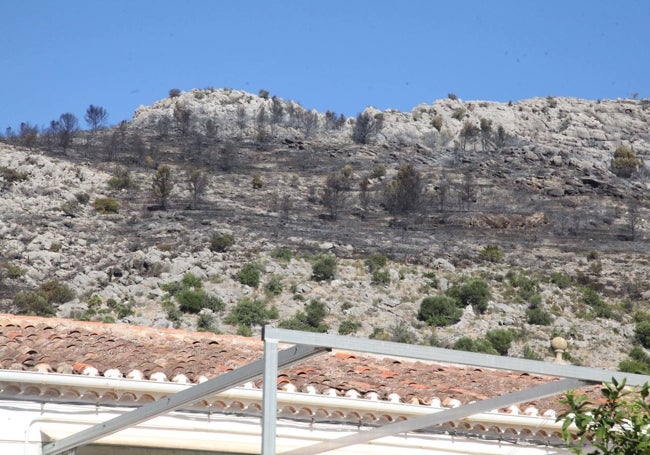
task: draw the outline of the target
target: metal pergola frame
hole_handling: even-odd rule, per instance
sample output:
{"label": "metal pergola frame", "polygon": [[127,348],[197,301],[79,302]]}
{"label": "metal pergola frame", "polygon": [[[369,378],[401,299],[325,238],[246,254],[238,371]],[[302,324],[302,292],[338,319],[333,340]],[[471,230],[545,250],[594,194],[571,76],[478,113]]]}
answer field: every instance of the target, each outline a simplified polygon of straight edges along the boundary
{"label": "metal pergola frame", "polygon": [[[46,444],[43,448],[43,455],[56,455],[68,451],[74,453],[76,448],[90,443],[124,429],[239,385],[263,374],[262,455],[276,455],[277,391],[277,381],[278,369],[286,367],[329,349],[336,349],[454,364],[467,365],[502,370],[525,372],[557,377],[563,379],[520,391],[411,419],[388,424],[365,431],[286,452],[281,455],[312,455],[384,437],[425,428],[526,401],[542,398],[586,385],[611,381],[613,377],[619,381],[626,380],[629,386],[640,386],[650,381],[650,376],[617,372],[601,369],[582,367],[492,355],[342,336],[281,329],[265,326],[262,335],[264,346],[264,358],[150,404],[57,441]],[[279,343],[293,344],[293,347],[279,351]]]}

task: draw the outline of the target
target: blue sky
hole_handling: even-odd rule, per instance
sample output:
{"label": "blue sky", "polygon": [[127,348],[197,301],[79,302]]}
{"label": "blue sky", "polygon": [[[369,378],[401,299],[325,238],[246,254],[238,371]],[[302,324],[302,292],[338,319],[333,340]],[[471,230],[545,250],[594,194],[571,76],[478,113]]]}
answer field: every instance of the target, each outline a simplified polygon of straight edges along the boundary
{"label": "blue sky", "polygon": [[130,118],[136,108],[166,97],[170,88],[228,87],[256,93],[262,88],[274,95],[301,103],[304,107],[355,115],[367,106],[408,110],[455,92],[461,99],[505,101],[552,95],[597,99],[625,98],[637,92],[641,98],[650,97],[650,3],[646,0],[445,1],[425,0],[301,0],[172,1],[162,0],[60,1],[4,0],[0,6],[3,18],[0,33],[0,131],[24,121],[44,126],[64,112],[74,113],[84,127],[83,116],[89,103],[106,107],[111,125]]}

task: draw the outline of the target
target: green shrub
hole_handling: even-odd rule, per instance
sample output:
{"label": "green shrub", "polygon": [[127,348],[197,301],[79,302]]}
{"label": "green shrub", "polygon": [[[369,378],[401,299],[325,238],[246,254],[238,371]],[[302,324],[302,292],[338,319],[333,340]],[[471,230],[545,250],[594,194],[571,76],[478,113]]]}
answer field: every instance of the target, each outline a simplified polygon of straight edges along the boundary
{"label": "green shrub", "polygon": [[440,132],[443,125],[443,120],[442,116],[438,115],[434,117],[433,117],[431,121],[431,126],[432,126],[439,132]]}
{"label": "green shrub", "polygon": [[198,313],[202,309],[207,296],[203,290],[182,289],[173,296],[179,304],[180,310],[184,312],[193,313]]}
{"label": "green shrub", "polygon": [[475,340],[467,336],[465,336],[460,338],[453,344],[452,349],[463,351],[472,352],[484,353],[489,354],[499,354],[488,340],[479,338]]}
{"label": "green shrub", "polygon": [[650,375],[650,357],[640,346],[634,346],[630,352],[627,359],[620,362],[618,367],[620,371],[638,374]]}
{"label": "green shrub", "polygon": [[633,150],[626,146],[619,146],[615,151],[610,166],[612,172],[619,177],[629,178],[643,166],[643,161],[639,159]]}
{"label": "green shrub", "polygon": [[535,325],[547,326],[551,324],[552,320],[551,314],[539,306],[529,306],[526,310],[526,316],[528,324]]}
{"label": "green shrub", "polygon": [[265,291],[268,296],[276,296],[281,294],[283,290],[283,286],[280,277],[276,276],[272,276],[268,282],[264,286]]}
{"label": "green shrub", "polygon": [[83,204],[85,204],[84,205],[88,203],[90,199],[90,197],[87,193],[83,192],[80,192],[75,194],[75,197],[78,203]]}
{"label": "green shrub", "polygon": [[322,254],[316,257],[312,265],[312,279],[316,281],[328,281],[333,279],[336,273],[337,263],[336,257],[329,255]]}
{"label": "green shrub", "polygon": [[386,169],[385,165],[381,164],[379,164],[374,167],[371,172],[370,177],[375,179],[383,177],[386,175]]}
{"label": "green shrub", "polygon": [[361,327],[360,323],[352,319],[348,319],[341,322],[339,326],[338,333],[341,335],[348,335],[354,333]]}
{"label": "green shrub", "polygon": [[202,288],[203,284],[201,279],[195,275],[191,273],[188,272],[183,275],[181,283],[184,288],[194,288],[198,289]]}
{"label": "green shrub", "polygon": [[542,356],[541,356],[532,348],[528,345],[523,346],[523,357],[524,359],[533,360],[543,360]]}
{"label": "green shrub", "polygon": [[226,233],[225,234],[217,233],[213,233],[210,239],[210,250],[216,252],[225,252],[229,249],[234,245],[234,235]]}
{"label": "green shrub", "polygon": [[292,252],[289,248],[285,247],[279,247],[281,248],[277,248],[271,252],[271,257],[277,260],[283,261],[284,262],[288,262],[291,260],[292,256]]}
{"label": "green shrub", "polygon": [[389,272],[385,270],[375,270],[377,271],[373,272],[371,280],[373,284],[389,284],[391,280]]}
{"label": "green shrub", "polygon": [[439,284],[438,279],[435,273],[435,272],[430,271],[428,272],[423,273],[423,277],[428,279],[429,281],[428,286],[432,288],[437,289]]}
{"label": "green shrub", "polygon": [[8,262],[4,262],[3,264],[2,262],[2,266],[6,271],[6,276],[11,279],[15,279],[20,277],[25,274],[25,270],[21,268],[21,267],[14,264]]}
{"label": "green shrub", "polygon": [[596,290],[590,287],[585,287],[583,290],[583,302],[590,307],[591,307],[596,317],[609,318],[613,317],[613,312],[611,307],[605,303]]}
{"label": "green shrub", "polygon": [[255,288],[259,287],[260,277],[260,265],[254,262],[251,262],[244,265],[238,273],[236,277],[241,284]]}
{"label": "green shrub", "polygon": [[461,120],[465,117],[467,111],[466,109],[462,107],[459,107],[453,110],[455,111],[452,114],[452,118],[453,118],[460,121]]}
{"label": "green shrub", "polygon": [[20,291],[13,297],[13,304],[16,308],[17,315],[18,314],[41,316],[45,316],[47,317],[55,315],[55,310],[51,303],[46,300],[41,294],[33,291]]}
{"label": "green shrub", "polygon": [[372,273],[386,266],[387,260],[386,256],[380,253],[374,253],[365,258],[364,264],[368,271]]}
{"label": "green shrub", "polygon": [[553,272],[550,276],[550,281],[558,287],[558,288],[563,289],[568,288],[572,283],[572,279],[568,274],[561,272]]}
{"label": "green shrub", "polygon": [[457,300],[451,297],[442,295],[443,296],[435,296],[427,297],[422,300],[418,314],[418,319],[424,321],[433,326],[446,326],[455,324],[461,319],[463,312],[461,308],[459,308]]}
{"label": "green shrub", "polygon": [[402,320],[390,326],[389,330],[390,332],[390,336],[389,340],[393,342],[411,344],[416,341],[416,337],[412,330],[407,322]]}
{"label": "green shrub", "polygon": [[482,278],[473,278],[466,282],[452,287],[447,291],[447,295],[457,300],[464,307],[471,304],[475,312],[482,314],[487,310],[488,303],[491,298],[491,293],[487,284]]}
{"label": "green shrub", "polygon": [[508,351],[512,342],[515,338],[515,334],[513,330],[499,329],[494,329],[486,332],[486,338],[492,346],[500,355],[505,356],[508,354]]}
{"label": "green shrub", "polygon": [[329,329],[328,325],[322,322],[327,312],[326,308],[324,303],[318,300],[311,300],[309,304],[305,307],[305,312],[299,311],[291,318],[280,322],[279,326],[287,329],[308,331],[324,333]]}
{"label": "green shrub", "polygon": [[110,178],[108,182],[108,186],[112,189],[117,190],[127,189],[133,187],[134,183],[131,177],[131,173],[127,169],[119,167],[115,170],[114,175]]}
{"label": "green shrub", "polygon": [[511,285],[517,289],[517,293],[519,297],[523,300],[527,302],[531,302],[539,292],[539,284],[537,280],[515,273],[510,273],[506,274]]}
{"label": "green shrub", "polygon": [[496,245],[486,245],[480,253],[480,257],[485,261],[496,263],[499,263],[503,261],[504,255],[503,251]]}
{"label": "green shrub", "polygon": [[197,331],[202,332],[206,332],[213,331],[215,320],[214,315],[208,312],[199,313],[197,320]]}
{"label": "green shrub", "polygon": [[94,199],[92,205],[98,212],[103,214],[118,213],[119,209],[119,203],[113,199],[108,197],[102,197]]}
{"label": "green shrub", "polygon": [[10,185],[15,182],[24,181],[28,179],[28,174],[24,172],[20,172],[14,169],[7,167],[0,166],[0,175],[6,183]]}
{"label": "green shrub", "polygon": [[650,321],[640,321],[635,326],[635,340],[641,344],[645,349],[650,349]]}
{"label": "green shrub", "polygon": [[255,325],[264,325],[271,319],[275,319],[279,316],[276,307],[266,308],[266,302],[258,299],[244,298],[237,303],[230,311],[224,320],[228,324],[250,328]]}
{"label": "green shrub", "polygon": [[260,189],[262,188],[264,183],[263,182],[262,178],[258,175],[257,175],[253,177],[252,181],[252,185],[253,189]]}
{"label": "green shrub", "polygon": [[39,288],[39,294],[45,298],[48,303],[65,303],[75,298],[75,293],[69,286],[56,280],[51,280],[41,284]]}
{"label": "green shrub", "polygon": [[75,200],[70,200],[61,204],[59,208],[64,214],[66,216],[75,218],[79,212],[80,208],[79,203]]}
{"label": "green shrub", "polygon": [[384,329],[380,327],[374,327],[372,332],[369,336],[370,339],[374,339],[382,341],[388,341],[390,338],[390,334],[386,333]]}

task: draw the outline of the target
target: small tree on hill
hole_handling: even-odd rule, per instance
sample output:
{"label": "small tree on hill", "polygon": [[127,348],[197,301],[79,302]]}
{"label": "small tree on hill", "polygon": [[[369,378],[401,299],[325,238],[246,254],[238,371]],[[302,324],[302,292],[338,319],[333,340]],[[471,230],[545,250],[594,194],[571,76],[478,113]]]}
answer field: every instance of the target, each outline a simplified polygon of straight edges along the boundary
{"label": "small tree on hill", "polygon": [[328,176],[321,193],[321,203],[328,209],[330,219],[335,220],[337,219],[341,210],[344,206],[347,200],[347,191],[349,188],[349,183],[346,178],[342,173],[335,173]]}
{"label": "small tree on hill", "polygon": [[207,186],[207,178],[204,172],[199,169],[195,169],[188,172],[187,183],[191,198],[190,208],[196,209],[200,200],[201,196],[205,193]]}
{"label": "small tree on hill", "polygon": [[410,164],[405,164],[400,169],[396,177],[389,183],[384,192],[384,204],[389,213],[394,214],[401,214],[408,213],[416,209],[420,205],[424,190],[424,186],[421,174]]}
{"label": "small tree on hill", "polygon": [[100,106],[95,106],[91,104],[87,109],[84,118],[89,128],[93,132],[104,127],[108,118],[108,113],[106,109]]}
{"label": "small tree on hill", "polygon": [[473,143],[475,148],[476,139],[478,138],[480,132],[479,128],[470,121],[466,121],[463,126],[460,133],[461,143],[461,147],[463,151],[465,151],[467,143]]}
{"label": "small tree on hill", "polygon": [[38,127],[34,126],[27,122],[21,122],[18,137],[20,144],[23,146],[31,149],[36,143],[38,136]]}
{"label": "small tree on hill", "polygon": [[610,167],[613,173],[620,177],[629,178],[643,166],[643,161],[639,159],[633,150],[626,146],[619,146],[615,151]]}
{"label": "small tree on hill", "polygon": [[352,138],[355,143],[362,144],[368,144],[381,130],[383,126],[383,114],[380,113],[375,115],[365,112],[358,114],[355,121],[352,134]]}
{"label": "small tree on hill", "polygon": [[166,165],[161,165],[153,177],[151,191],[153,196],[158,202],[161,209],[166,211],[169,198],[173,190],[174,184],[172,176],[172,171],[170,167]]}
{"label": "small tree on hill", "polygon": [[78,130],[78,120],[73,114],[69,113],[60,114],[59,120],[50,124],[57,136],[59,145],[63,148],[63,152],[65,153],[67,149],[71,144],[74,137]]}

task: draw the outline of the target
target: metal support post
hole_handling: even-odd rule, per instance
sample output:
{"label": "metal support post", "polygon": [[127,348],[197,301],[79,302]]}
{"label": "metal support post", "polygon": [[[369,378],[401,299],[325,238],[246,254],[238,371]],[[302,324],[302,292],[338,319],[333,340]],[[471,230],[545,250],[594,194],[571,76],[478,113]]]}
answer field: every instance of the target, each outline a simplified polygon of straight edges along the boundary
{"label": "metal support post", "polygon": [[276,451],[276,432],[277,410],[277,386],[278,364],[277,351],[278,353],[278,344],[277,340],[264,338],[264,361],[263,388],[262,445],[262,455],[275,455]]}

